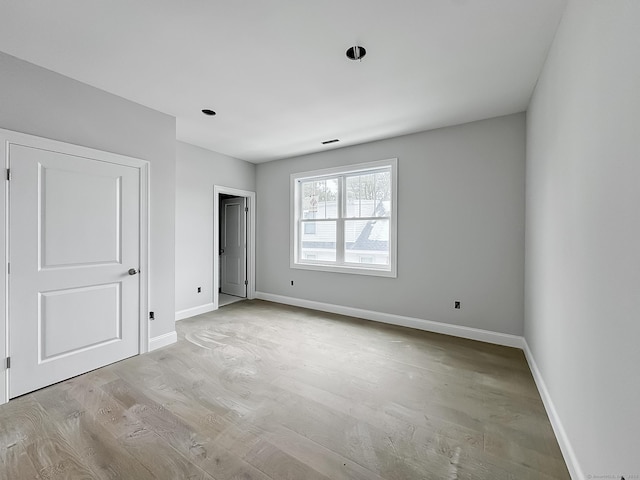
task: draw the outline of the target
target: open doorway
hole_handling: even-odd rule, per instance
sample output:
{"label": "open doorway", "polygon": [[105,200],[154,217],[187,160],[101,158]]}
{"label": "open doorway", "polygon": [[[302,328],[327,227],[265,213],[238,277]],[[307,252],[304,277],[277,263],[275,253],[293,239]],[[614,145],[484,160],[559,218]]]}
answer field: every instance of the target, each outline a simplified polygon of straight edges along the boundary
{"label": "open doorway", "polygon": [[248,286],[247,271],[247,217],[248,209],[246,197],[234,196],[226,194],[220,194],[219,203],[219,281],[218,295],[220,307],[232,303],[246,299]]}
{"label": "open doorway", "polygon": [[214,305],[217,308],[249,298],[254,298],[255,294],[255,213],[255,193],[219,186],[215,186],[214,191]]}

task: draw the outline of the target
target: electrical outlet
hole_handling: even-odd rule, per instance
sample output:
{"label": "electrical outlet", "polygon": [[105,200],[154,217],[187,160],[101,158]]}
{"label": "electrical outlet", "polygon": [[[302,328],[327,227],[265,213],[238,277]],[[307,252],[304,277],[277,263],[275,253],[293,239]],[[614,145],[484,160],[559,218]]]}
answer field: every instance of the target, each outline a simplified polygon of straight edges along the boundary
{"label": "electrical outlet", "polygon": [[455,301],[454,304],[454,308],[456,309],[460,309],[461,307],[461,302],[459,301]]}
{"label": "electrical outlet", "polygon": [[201,293],[201,287],[197,287],[197,293]]}

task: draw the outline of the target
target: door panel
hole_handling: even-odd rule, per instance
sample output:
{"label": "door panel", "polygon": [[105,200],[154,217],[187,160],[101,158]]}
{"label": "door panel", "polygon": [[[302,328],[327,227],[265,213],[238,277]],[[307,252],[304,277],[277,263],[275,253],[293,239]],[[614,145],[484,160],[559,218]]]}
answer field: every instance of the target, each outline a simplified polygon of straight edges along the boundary
{"label": "door panel", "polygon": [[241,297],[246,297],[246,213],[246,198],[238,197],[221,200],[221,252],[220,256],[221,268],[221,292]]}
{"label": "door panel", "polygon": [[12,361],[10,372],[10,398],[137,354],[139,350],[139,275],[128,275],[129,268],[140,268],[140,172],[138,168],[13,144],[8,152],[12,177],[9,187],[10,238],[9,313],[10,346]]}
{"label": "door panel", "polygon": [[[122,318],[118,307],[121,301],[121,283],[77,288],[40,293],[40,316],[38,325],[40,350],[38,355],[40,362],[54,359],[60,356],[75,353],[87,347],[94,347],[113,341],[121,340]],[[96,311],[95,305],[100,305],[107,307]],[[84,320],[88,318],[92,318],[91,323]],[[73,335],[69,335],[69,331],[73,331]]]}
{"label": "door panel", "polygon": [[[60,266],[81,265],[104,263],[120,263],[121,240],[120,235],[121,212],[120,205],[121,198],[120,177],[103,176],[44,167],[40,164],[39,169],[40,182],[43,186],[41,210],[41,268]],[[82,235],[67,235],[67,232],[77,231],[77,225],[82,225]]]}

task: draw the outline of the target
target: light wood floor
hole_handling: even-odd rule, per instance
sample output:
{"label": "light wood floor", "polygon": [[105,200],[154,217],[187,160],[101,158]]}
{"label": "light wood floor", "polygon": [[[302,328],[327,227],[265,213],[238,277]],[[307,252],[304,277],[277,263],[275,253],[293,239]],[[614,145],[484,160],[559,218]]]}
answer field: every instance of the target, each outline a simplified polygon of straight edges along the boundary
{"label": "light wood floor", "polygon": [[517,480],[570,478],[522,351],[259,301],[245,301],[178,323],[179,343],[146,355],[135,357],[19,398],[0,407],[0,479],[158,479],[279,480],[350,479],[373,480],[432,479],[443,480],[466,479]]}

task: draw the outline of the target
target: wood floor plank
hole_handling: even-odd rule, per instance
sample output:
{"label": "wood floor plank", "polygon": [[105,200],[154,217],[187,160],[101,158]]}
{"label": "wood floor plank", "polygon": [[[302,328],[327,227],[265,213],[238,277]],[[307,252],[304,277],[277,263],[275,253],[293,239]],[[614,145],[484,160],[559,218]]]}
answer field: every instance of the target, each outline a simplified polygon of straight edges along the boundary
{"label": "wood floor plank", "polygon": [[0,450],[0,480],[7,480],[22,479],[27,480],[40,478],[27,452],[25,446],[20,442],[4,445]]}
{"label": "wood floor plank", "polygon": [[[318,403],[293,395],[288,396],[282,395],[279,404],[271,406],[268,411],[258,412],[246,421],[268,432],[276,430],[282,426],[373,471],[384,478],[416,478],[417,471],[406,461],[407,457],[419,456],[411,444],[394,445],[394,439],[404,435],[411,436],[412,432],[385,432],[355,418],[327,408]],[[444,475],[449,462],[445,457],[434,454],[430,459],[429,471],[433,476]],[[431,452],[423,452],[419,455],[424,455]],[[334,426],[340,425],[339,429]]]}
{"label": "wood floor plank", "polygon": [[341,391],[336,392],[315,387],[287,376],[283,376],[277,379],[276,384],[289,392],[294,393],[310,400],[319,402],[327,407],[371,424],[385,431],[390,431],[395,429],[408,431],[415,435],[415,431],[424,430],[423,436],[430,434],[461,441],[470,447],[484,449],[484,433],[464,427],[457,424],[428,416],[423,412],[407,408],[392,402],[351,402]]}
{"label": "wood floor plank", "polygon": [[118,438],[118,442],[123,448],[152,474],[151,478],[176,478],[194,480],[213,480],[214,478],[174,449],[157,434],[150,430],[142,428]]}
{"label": "wood floor plank", "polygon": [[[241,429],[220,415],[228,412],[218,410],[217,404],[210,410],[210,403],[198,401],[203,397],[199,387],[205,384],[200,376],[193,376],[194,372],[190,370],[184,371],[182,376],[177,376],[164,362],[161,369],[159,365],[147,370],[148,376],[143,381],[147,391],[152,392],[153,400],[170,409],[173,414],[186,424],[191,425],[209,436],[216,447],[215,466],[206,461],[202,462],[202,467],[217,474],[217,478],[222,476],[219,470],[229,463],[238,463],[239,458],[233,459],[229,452],[233,451],[245,462],[254,466],[266,474],[271,474],[276,478],[289,478],[322,479],[327,478],[323,474],[262,438],[259,433],[253,433]],[[191,389],[175,388],[176,384],[181,385],[186,380],[190,380]],[[273,465],[278,465],[277,471]]]}
{"label": "wood floor plank", "polygon": [[17,399],[2,407],[2,419],[0,433],[2,440],[1,448],[9,455],[14,447],[19,449],[18,462],[6,462],[3,467],[3,473],[8,478],[19,478],[25,468],[29,476],[29,462],[39,478],[92,478],[93,472],[76,460],[76,454],[59,432],[57,423],[51,419],[47,413],[32,394]]}
{"label": "wood floor plank", "polygon": [[[267,445],[260,437],[260,433],[250,433],[238,428],[229,421],[218,416],[216,422],[215,413],[207,408],[209,404],[198,402],[200,408],[195,408],[186,402],[186,395],[201,399],[202,393],[199,387],[206,385],[202,380],[202,376],[197,374],[192,368],[183,371],[184,377],[176,377],[167,361],[168,355],[163,355],[163,364],[149,380],[159,383],[151,390],[157,395],[153,398],[167,406],[170,402],[172,412],[185,421],[199,426],[200,430],[210,428],[216,443],[223,445],[229,449],[242,454],[243,458],[250,463],[259,464],[260,468],[272,474],[277,478],[288,475],[294,478],[324,478],[328,473],[330,478],[361,478],[374,479],[375,475],[352,462],[316,444],[311,447],[307,446],[306,450],[296,449],[292,452],[291,446],[303,444],[305,439],[289,430],[286,436],[281,433],[276,437],[267,437],[278,441],[278,446],[269,440]],[[171,384],[175,381],[181,382],[188,378],[193,388],[180,390],[180,394],[185,396],[182,400],[177,399],[175,392],[168,392],[159,386]],[[322,455],[313,455],[309,452],[310,447],[321,451]],[[272,464],[277,464],[287,471],[273,471]],[[320,462],[308,462],[315,458],[333,459]],[[328,469],[327,465],[339,465],[341,469]],[[282,450],[279,445],[290,447]],[[308,463],[312,470],[304,466]],[[187,366],[183,360],[180,365]],[[254,445],[247,450],[249,444]],[[231,436],[232,430],[236,434]],[[305,451],[307,455],[300,453]],[[302,456],[303,460],[298,459]]]}
{"label": "wood floor plank", "polygon": [[263,434],[271,444],[302,462],[311,466],[315,470],[332,479],[337,480],[345,479],[354,480],[382,480],[382,478],[371,471],[337,453],[283,427],[275,426]]}
{"label": "wood floor plank", "polygon": [[86,414],[85,405],[82,405],[69,395],[69,389],[62,385],[57,385],[37,392],[35,397],[47,413],[49,419],[55,421],[56,430],[50,438],[52,442],[64,444],[66,451],[74,457],[74,464],[85,466],[91,470],[94,478],[113,479],[125,479],[133,477],[137,479],[153,479],[154,477],[150,471],[130,455],[128,451],[122,447],[110,433],[94,420],[92,416]]}
{"label": "wood floor plank", "polygon": [[16,399],[0,407],[0,447],[5,451],[20,443],[26,444],[35,441],[43,428],[46,421],[46,414],[33,396],[28,395]]}
{"label": "wood floor plank", "polygon": [[[223,480],[241,478],[248,480],[265,480],[269,478],[260,471],[241,459],[239,455],[233,454],[212,439],[220,432],[212,430],[210,422],[190,424],[163,405],[151,399],[139,389],[121,379],[105,385],[102,388],[124,405],[131,412],[142,421],[143,426],[142,431],[151,431],[159,437],[178,453],[183,456],[190,462],[217,480]],[[135,433],[127,438],[136,437]],[[196,408],[195,403],[190,409]],[[125,437],[120,439],[125,442]],[[210,411],[207,415],[213,415]]]}

